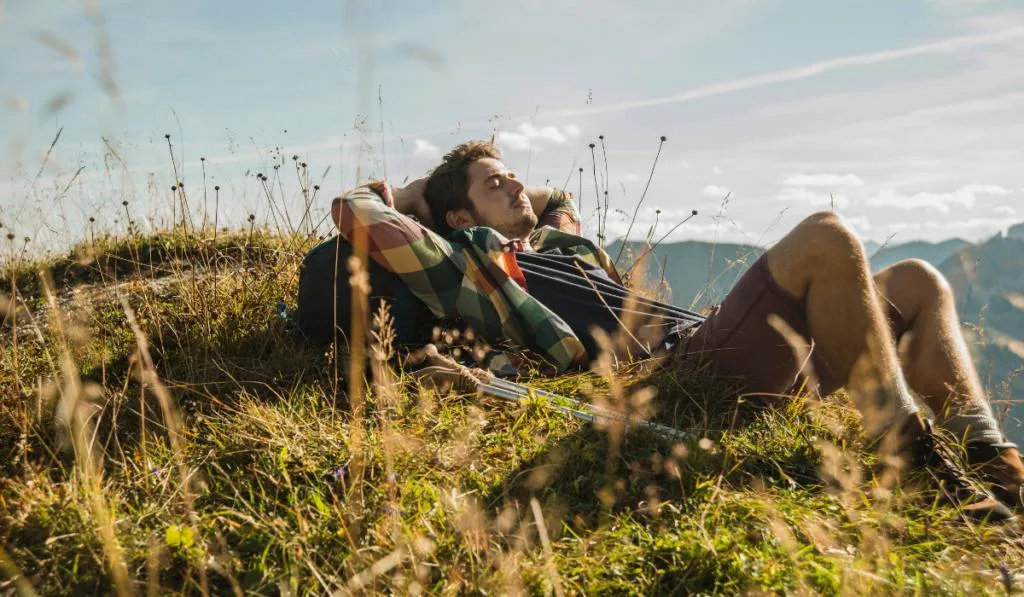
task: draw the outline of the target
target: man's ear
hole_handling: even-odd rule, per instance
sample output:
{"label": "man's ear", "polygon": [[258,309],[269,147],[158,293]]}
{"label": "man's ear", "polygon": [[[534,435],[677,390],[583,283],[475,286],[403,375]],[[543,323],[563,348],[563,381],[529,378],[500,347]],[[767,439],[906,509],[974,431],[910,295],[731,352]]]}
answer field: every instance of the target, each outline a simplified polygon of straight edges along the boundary
{"label": "man's ear", "polygon": [[454,230],[460,230],[472,227],[477,225],[477,222],[468,209],[456,209],[448,211],[445,217],[447,225]]}

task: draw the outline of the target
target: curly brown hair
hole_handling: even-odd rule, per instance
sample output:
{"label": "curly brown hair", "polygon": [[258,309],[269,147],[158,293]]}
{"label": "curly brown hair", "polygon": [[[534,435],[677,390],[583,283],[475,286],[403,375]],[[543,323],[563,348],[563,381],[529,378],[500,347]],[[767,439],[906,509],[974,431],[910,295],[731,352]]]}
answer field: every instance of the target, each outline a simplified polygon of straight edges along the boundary
{"label": "curly brown hair", "polygon": [[451,210],[466,209],[475,214],[474,208],[468,196],[469,183],[468,166],[479,159],[488,158],[501,159],[501,153],[492,143],[484,141],[469,141],[455,147],[444,156],[440,164],[430,174],[426,183],[424,194],[435,226],[440,233],[445,234],[452,232],[452,228],[447,224],[446,216]]}

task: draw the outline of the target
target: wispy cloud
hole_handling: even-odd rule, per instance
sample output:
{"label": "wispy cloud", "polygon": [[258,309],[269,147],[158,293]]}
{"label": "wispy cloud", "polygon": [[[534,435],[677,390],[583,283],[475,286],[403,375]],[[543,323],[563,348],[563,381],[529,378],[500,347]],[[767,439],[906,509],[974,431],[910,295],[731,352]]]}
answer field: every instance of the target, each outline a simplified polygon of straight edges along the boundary
{"label": "wispy cloud", "polygon": [[1004,205],[1002,206],[998,206],[992,211],[997,215],[1009,216],[1013,216],[1017,213],[1015,208],[1008,206]]}
{"label": "wispy cloud", "polygon": [[826,207],[845,208],[850,206],[850,200],[844,195],[822,192],[800,187],[786,187],[776,197],[777,200],[783,201],[804,203],[811,206],[820,207]]}
{"label": "wispy cloud", "polygon": [[1024,37],[1024,25],[976,34],[946,38],[928,43],[894,49],[852,55],[841,58],[812,63],[804,66],[780,70],[708,85],[661,97],[634,100],[603,106],[591,106],[584,108],[558,110],[543,112],[542,116],[561,117],[625,111],[668,104],[681,103],[776,84],[800,80],[843,69],[880,64],[913,57],[930,55],[953,54],[980,47],[1000,44]]}
{"label": "wispy cloud", "polygon": [[421,139],[414,139],[414,145],[413,154],[415,157],[430,158],[440,157],[441,152],[440,148],[427,140]]}
{"label": "wispy cloud", "polygon": [[718,185],[706,185],[702,191],[704,195],[713,198],[720,199],[731,193],[729,189],[724,186]]}
{"label": "wispy cloud", "polygon": [[531,149],[538,150],[545,144],[555,144],[560,145],[566,143],[569,138],[577,137],[580,133],[579,127],[570,124],[563,127],[551,126],[536,127],[528,123],[524,122],[519,124],[515,131],[499,131],[496,136],[496,143],[512,151],[526,151]]}
{"label": "wispy cloud", "polygon": [[910,194],[903,194],[897,193],[891,189],[884,189],[877,195],[867,199],[867,205],[878,207],[890,207],[907,210],[926,208],[943,213],[949,213],[951,206],[960,206],[964,208],[973,208],[977,202],[979,196],[1004,196],[1010,194],[1011,190],[997,185],[983,184],[969,184],[950,192],[935,193],[925,192]]}
{"label": "wispy cloud", "polygon": [[844,174],[823,173],[819,174],[797,174],[787,177],[783,183],[785,186],[797,187],[846,187],[863,186],[864,182],[861,178],[853,174]]}

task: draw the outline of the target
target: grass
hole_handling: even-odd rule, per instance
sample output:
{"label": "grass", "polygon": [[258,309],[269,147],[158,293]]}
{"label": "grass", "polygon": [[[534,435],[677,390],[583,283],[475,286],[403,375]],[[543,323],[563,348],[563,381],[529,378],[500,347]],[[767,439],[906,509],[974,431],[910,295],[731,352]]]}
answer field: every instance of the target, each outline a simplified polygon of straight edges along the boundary
{"label": "grass", "polygon": [[702,441],[667,445],[641,431],[601,430],[553,412],[535,399],[518,406],[490,398],[436,394],[416,387],[394,366],[365,388],[365,400],[350,410],[346,355],[307,346],[286,328],[273,306],[293,300],[301,256],[314,244],[308,237],[247,230],[234,233],[173,230],[158,234],[92,239],[61,259],[13,263],[3,274],[6,297],[17,286],[17,304],[8,304],[0,362],[0,551],[1,590],[48,595],[120,593],[295,594],[496,594],[869,593],[1005,593],[1019,588],[1024,549],[1008,530],[965,524],[952,509],[925,504],[915,496],[880,490],[861,474],[873,463],[858,431],[857,416],[841,394],[819,401],[799,397],[769,409],[742,402],[708,375],[652,372],[642,363],[604,372],[524,380],[540,388],[602,402],[644,386],[656,387],[657,420],[702,436]]}

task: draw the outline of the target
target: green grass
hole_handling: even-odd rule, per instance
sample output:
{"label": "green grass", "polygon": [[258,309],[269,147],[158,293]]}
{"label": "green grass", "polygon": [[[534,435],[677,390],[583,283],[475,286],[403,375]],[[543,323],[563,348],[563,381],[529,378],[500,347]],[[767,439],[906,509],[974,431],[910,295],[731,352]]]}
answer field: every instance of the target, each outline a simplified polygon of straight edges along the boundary
{"label": "green grass", "polygon": [[[85,244],[63,259],[17,264],[3,273],[5,295],[19,287],[17,325],[9,312],[2,329],[0,427],[0,591],[18,587],[45,595],[110,593],[313,594],[330,593],[552,594],[815,593],[1005,593],[1000,565],[1012,576],[1024,567],[1024,551],[1012,531],[966,525],[952,509],[928,506],[914,496],[876,491],[861,473],[873,463],[857,430],[857,417],[840,394],[817,403],[801,397],[767,410],[739,402],[706,374],[649,373],[645,363],[621,368],[610,377],[587,374],[520,380],[577,398],[599,401],[649,385],[656,388],[657,419],[708,439],[669,446],[637,429],[620,436],[574,421],[534,400],[521,405],[475,396],[442,396],[414,387],[399,369],[392,383],[370,384],[362,408],[349,411],[346,355],[308,347],[288,332],[273,307],[294,297],[299,262],[312,240],[257,232],[185,234],[180,230],[147,237],[103,238]],[[39,270],[51,271],[55,300],[49,302]],[[144,337],[153,365],[139,355],[140,337]],[[140,336],[130,325],[124,304],[137,316]]]}

